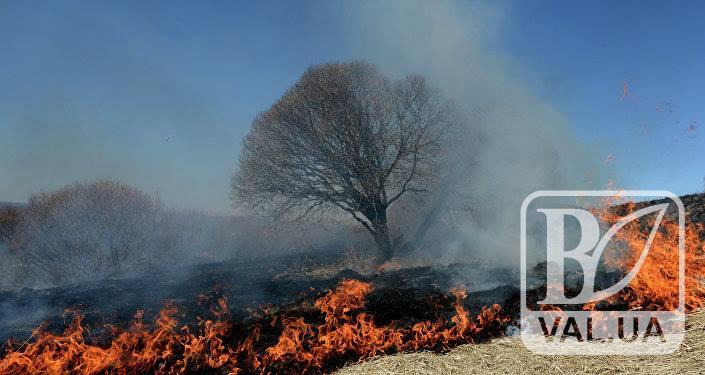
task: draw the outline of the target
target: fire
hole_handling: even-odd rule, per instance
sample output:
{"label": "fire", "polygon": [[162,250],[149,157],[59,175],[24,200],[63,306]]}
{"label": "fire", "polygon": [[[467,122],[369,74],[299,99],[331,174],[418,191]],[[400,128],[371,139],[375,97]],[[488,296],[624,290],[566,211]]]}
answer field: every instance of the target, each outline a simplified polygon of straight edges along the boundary
{"label": "fire", "polygon": [[34,340],[18,346],[8,344],[5,355],[0,361],[0,374],[58,374],[62,373],[93,374],[104,373],[129,374],[150,372],[168,374],[179,374],[193,371],[217,369],[231,373],[319,373],[341,365],[352,358],[357,360],[387,353],[427,349],[442,350],[461,343],[468,343],[502,334],[503,328],[509,321],[498,305],[484,309],[474,320],[461,303],[467,294],[459,290],[453,290],[455,315],[448,321],[440,316],[436,322],[425,321],[407,327],[394,323],[387,325],[376,325],[373,317],[364,311],[366,297],[373,289],[372,284],[354,280],[343,280],[337,288],[317,300],[314,306],[322,316],[322,323],[317,325],[308,322],[302,317],[285,317],[281,319],[282,331],[272,344],[263,339],[260,326],[255,325],[245,338],[238,340],[225,300],[221,299],[213,310],[214,319],[200,319],[194,333],[186,326],[178,328],[177,309],[169,304],[157,316],[151,330],[143,322],[143,311],[138,311],[129,329],[117,335],[107,348],[90,343],[89,334],[83,326],[81,314],[75,314],[72,322],[63,334],[58,335],[38,329],[33,334]]}
{"label": "fire", "polygon": [[[170,373],[181,373],[190,368],[198,369],[206,366],[216,368],[224,365],[230,360],[222,339],[230,325],[224,322],[205,321],[200,324],[201,330],[198,335],[190,333],[185,327],[178,331],[175,316],[178,310],[172,306],[167,306],[157,315],[153,330],[148,330],[142,321],[143,311],[138,311],[130,329],[113,340],[109,347],[105,348],[87,343],[85,339],[87,333],[82,324],[83,317],[79,314],[75,315],[71,323],[62,335],[38,331],[32,333],[36,340],[14,350],[10,345],[7,353],[0,363],[0,374],[54,374],[75,373],[79,374],[118,373],[141,373],[160,369],[170,362]],[[182,355],[177,360],[177,354]]]}
{"label": "fire", "polygon": [[275,345],[267,349],[263,359],[265,367],[272,366],[281,361],[288,362],[295,366],[300,366],[300,370],[325,368],[327,363],[351,355],[356,358],[361,359],[396,351],[415,351],[423,349],[446,349],[451,346],[502,333],[502,328],[509,320],[498,305],[484,309],[474,322],[461,304],[466,295],[463,291],[454,290],[455,301],[454,306],[456,313],[451,319],[451,324],[441,318],[435,322],[426,321],[414,324],[411,328],[397,327],[393,325],[381,326],[376,325],[372,316],[360,311],[364,308],[365,296],[372,291],[372,285],[355,280],[346,280],[341,283],[336,290],[319,299],[314,305],[324,314],[324,324],[314,327],[300,318],[286,320],[284,331]]}
{"label": "fire", "polygon": [[[664,311],[677,309],[679,297],[679,224],[676,218],[665,215],[654,235],[649,252],[639,270],[624,290],[606,298],[606,302],[613,304],[626,304],[627,309],[634,310]],[[686,219],[684,237],[685,259],[685,312],[691,312],[705,307],[705,239],[705,227],[702,223],[690,222]],[[631,221],[616,232],[612,240],[612,247],[607,249],[603,255],[605,265],[621,271],[625,275],[635,266],[641,255],[656,220],[656,215],[651,215],[647,218]],[[599,205],[590,209],[594,215],[600,218],[606,225],[611,226],[639,208],[637,203],[625,200],[622,189],[615,196],[607,198]],[[561,306],[541,305],[541,310],[562,312]],[[582,306],[582,310],[591,311],[596,309],[598,302],[591,302]],[[563,285],[546,285],[546,288],[563,288]]]}
{"label": "fire", "polygon": [[[662,310],[672,310],[678,308],[674,302],[678,301],[679,253],[678,243],[679,229],[678,221],[665,216],[654,236],[650,251],[639,271],[629,284],[626,292],[616,297],[627,302],[630,309]],[[705,288],[702,281],[705,276],[705,260],[703,236],[703,225],[699,223],[687,223],[685,231],[685,311],[691,311],[705,306]],[[631,222],[616,233],[615,240],[618,245],[604,258],[607,265],[630,271],[639,258],[650,233],[650,228],[655,224],[655,217],[651,216],[646,223],[636,220]],[[621,218],[618,212],[607,208],[596,210],[605,222],[611,225]],[[628,215],[636,209],[635,202],[628,202],[623,208]]]}
{"label": "fire", "polygon": [[[256,324],[246,331],[233,323],[225,299],[218,300],[211,311],[212,319],[199,318],[196,327],[179,326],[176,306],[168,305],[158,313],[152,325],[143,322],[143,311],[138,311],[129,327],[123,331],[112,329],[112,339],[108,345],[98,345],[83,324],[83,317],[77,312],[62,335],[46,331],[42,325],[33,332],[32,339],[20,344],[8,343],[0,363],[0,374],[103,374],[128,374],[145,373],[178,374],[196,371],[267,374],[272,373],[325,373],[348,362],[390,353],[425,350],[443,351],[459,344],[475,342],[501,335],[510,320],[498,305],[483,309],[479,315],[472,317],[462,304],[467,295],[463,290],[452,290],[454,315],[449,319],[441,315],[435,320],[404,324],[395,321],[381,326],[365,308],[366,300],[374,288],[372,284],[356,280],[344,280],[336,288],[317,299],[310,314],[293,316],[264,309],[264,325]],[[666,215],[655,233],[649,255],[636,275],[625,290],[608,298],[612,302],[626,303],[629,309],[672,310],[678,295],[678,223]],[[686,310],[691,311],[705,306],[705,256],[702,224],[688,223],[685,233],[686,265],[685,296]],[[650,234],[655,218],[631,221],[615,234],[614,245],[605,256],[605,264],[626,271],[635,265]],[[625,215],[636,210],[639,204],[631,202],[616,207],[611,202],[593,210],[610,226]],[[583,309],[594,310],[597,304],[588,304]]]}

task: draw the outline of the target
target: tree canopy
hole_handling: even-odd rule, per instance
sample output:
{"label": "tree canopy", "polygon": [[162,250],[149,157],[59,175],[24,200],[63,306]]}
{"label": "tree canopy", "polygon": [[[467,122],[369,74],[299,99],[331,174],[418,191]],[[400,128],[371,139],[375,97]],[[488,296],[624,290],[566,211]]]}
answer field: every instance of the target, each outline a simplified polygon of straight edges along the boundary
{"label": "tree canopy", "polygon": [[443,154],[452,121],[452,105],[420,75],[412,75],[396,80],[385,77],[370,63],[357,62],[323,64],[309,68],[293,86],[273,105],[254,119],[251,130],[243,142],[239,165],[232,179],[233,198],[236,204],[286,220],[333,219],[347,215],[362,225],[375,239],[382,260],[390,259],[394,251],[389,231],[387,214],[389,207],[400,199],[429,193],[438,183],[444,161]]}

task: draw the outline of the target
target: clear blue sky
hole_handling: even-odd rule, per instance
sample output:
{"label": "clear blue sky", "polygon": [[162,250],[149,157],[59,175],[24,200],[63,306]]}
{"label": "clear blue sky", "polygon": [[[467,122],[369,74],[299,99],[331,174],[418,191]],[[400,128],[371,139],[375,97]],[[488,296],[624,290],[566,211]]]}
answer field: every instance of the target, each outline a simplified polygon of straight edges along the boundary
{"label": "clear blue sky", "polygon": [[[617,185],[631,188],[668,189],[678,193],[703,191],[705,171],[705,1],[660,2],[624,1],[557,2],[539,1],[515,2],[510,8],[512,22],[504,36],[506,49],[523,67],[534,88],[551,101],[565,114],[583,139],[603,143],[617,174]],[[625,81],[629,89],[629,95],[621,101]]]}
{"label": "clear blue sky", "polygon": [[[166,204],[229,213],[228,182],[239,153],[241,138],[247,133],[252,117],[272,104],[308,65],[355,58],[375,60],[375,53],[365,53],[365,21],[356,10],[356,2],[151,2],[133,1],[69,2],[2,1],[0,9],[0,200],[24,201],[31,192],[56,188],[66,183],[111,177],[160,194]],[[664,3],[617,1],[585,2],[507,1],[480,3],[479,8],[490,7],[493,18],[481,29],[487,51],[505,56],[511,68],[536,96],[550,103],[566,119],[581,142],[595,146],[614,171],[619,187],[671,190],[680,193],[703,190],[705,150],[705,1]],[[385,16],[386,22],[444,28],[430,20],[419,20],[391,12]],[[472,13],[478,4],[459,3],[448,6]],[[630,94],[621,100],[625,81]]]}

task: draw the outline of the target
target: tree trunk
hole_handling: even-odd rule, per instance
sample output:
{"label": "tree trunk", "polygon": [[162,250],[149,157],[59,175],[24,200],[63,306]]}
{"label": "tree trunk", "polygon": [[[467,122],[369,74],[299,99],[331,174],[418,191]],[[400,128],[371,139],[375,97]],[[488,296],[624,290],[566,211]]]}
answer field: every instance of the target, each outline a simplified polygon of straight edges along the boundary
{"label": "tree trunk", "polygon": [[374,238],[377,246],[378,254],[378,263],[382,263],[391,259],[393,255],[393,250],[387,224],[386,223],[377,225],[375,231]]}
{"label": "tree trunk", "polygon": [[380,264],[391,259],[394,251],[392,244],[388,226],[387,217],[386,206],[378,204],[374,210],[370,214],[366,215],[371,224],[373,237],[377,246],[378,253],[378,257],[377,259]]}

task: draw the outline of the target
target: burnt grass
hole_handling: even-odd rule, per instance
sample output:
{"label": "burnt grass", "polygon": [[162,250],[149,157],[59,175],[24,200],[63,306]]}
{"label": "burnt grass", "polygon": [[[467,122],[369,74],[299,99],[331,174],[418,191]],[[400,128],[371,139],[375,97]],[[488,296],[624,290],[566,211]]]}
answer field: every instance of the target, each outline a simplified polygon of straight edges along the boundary
{"label": "burnt grass", "polygon": [[[501,269],[479,269],[472,265],[461,264],[439,267],[415,267],[363,275],[347,268],[327,277],[303,277],[291,274],[291,264],[296,261],[296,254],[256,260],[220,262],[151,273],[138,278],[105,280],[47,289],[24,289],[12,292],[0,292],[0,339],[23,342],[30,338],[32,330],[42,323],[49,332],[60,333],[67,327],[76,312],[84,316],[83,324],[90,332],[87,342],[103,346],[108,345],[112,336],[106,326],[126,329],[132,321],[137,310],[144,310],[144,323],[152,322],[157,313],[168,303],[177,306],[179,324],[197,328],[198,317],[213,318],[211,310],[218,298],[226,297],[231,316],[233,340],[244,340],[255,325],[261,327],[261,338],[256,346],[274,345],[282,330],[281,320],[289,316],[303,317],[305,321],[314,324],[322,323],[322,316],[313,303],[344,279],[355,279],[372,283],[374,288],[367,298],[365,309],[379,325],[392,323],[405,325],[427,320],[433,321],[441,317],[448,318],[454,314],[452,288],[465,287],[469,292],[463,304],[474,316],[484,307],[498,302],[508,314],[517,314],[519,294],[515,273]],[[467,283],[467,274],[476,274],[477,283]],[[277,324],[271,324],[273,316],[277,316]]]}
{"label": "burnt grass", "polygon": [[[43,323],[48,331],[60,333],[71,323],[72,311],[84,315],[83,325],[91,331],[87,342],[103,346],[109,344],[111,336],[105,326],[127,328],[138,309],[144,311],[144,322],[149,323],[167,303],[178,306],[178,322],[196,329],[198,317],[212,318],[211,307],[218,298],[226,297],[233,327],[228,340],[243,341],[255,326],[261,327],[261,337],[254,347],[259,349],[275,344],[282,331],[281,319],[291,316],[301,317],[313,325],[322,323],[322,316],[313,303],[344,279],[355,279],[373,283],[375,289],[367,298],[365,309],[379,325],[390,324],[410,325],[416,322],[452,316],[454,312],[450,289],[463,286],[469,293],[463,303],[473,316],[479,313],[482,307],[498,303],[507,315],[517,318],[519,311],[518,273],[509,269],[479,267],[475,264],[455,264],[447,266],[430,266],[407,268],[363,275],[350,269],[343,269],[315,277],[293,271],[300,255],[290,254],[259,259],[236,260],[154,271],[140,277],[97,281],[46,289],[26,289],[0,292],[0,341],[11,339],[21,342],[30,339],[32,330]],[[705,197],[699,194],[682,197],[688,222],[705,222]],[[545,296],[545,285],[533,284],[527,294],[528,305],[533,306]],[[606,270],[598,284],[610,285],[622,276],[618,272]],[[545,265],[540,264],[529,272],[539,281],[545,272]],[[576,272],[567,276],[579,286],[582,275]],[[331,368],[339,367],[352,358],[340,358]],[[614,309],[620,306],[596,305],[597,309]],[[568,286],[567,294],[579,291]],[[273,316],[277,316],[276,324],[271,324]],[[5,350],[4,345],[0,350],[1,357]],[[568,310],[572,306],[558,306]]]}

